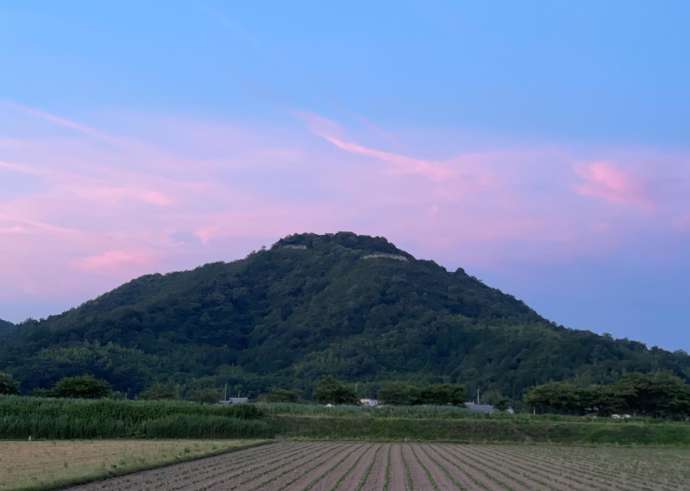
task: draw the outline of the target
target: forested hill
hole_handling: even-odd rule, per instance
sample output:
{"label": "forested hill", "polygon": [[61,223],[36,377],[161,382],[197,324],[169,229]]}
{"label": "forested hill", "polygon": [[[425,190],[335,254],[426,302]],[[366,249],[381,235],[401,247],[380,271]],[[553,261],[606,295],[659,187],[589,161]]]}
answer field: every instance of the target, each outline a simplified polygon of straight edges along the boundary
{"label": "forested hill", "polygon": [[0,338],[4,335],[9,334],[11,330],[13,330],[15,327],[13,323],[0,319]]}
{"label": "forested hill", "polygon": [[566,329],[545,320],[522,302],[480,282],[460,269],[451,273],[431,261],[418,260],[382,238],[342,233],[325,235],[304,234],[290,236],[237,262],[208,264],[191,271],[143,276],[75,309],[40,322],[26,323],[0,347],[0,369],[12,372],[25,391],[50,385],[62,376],[89,372],[109,380],[116,388],[134,394],[157,380],[206,387],[226,384],[251,395],[273,386],[309,388],[320,375],[329,374],[362,384],[386,380],[453,381],[499,392],[516,399],[526,387],[549,381],[575,377],[592,382],[610,381],[625,371],[670,370],[688,380],[690,376],[690,356],[647,348],[643,344]]}

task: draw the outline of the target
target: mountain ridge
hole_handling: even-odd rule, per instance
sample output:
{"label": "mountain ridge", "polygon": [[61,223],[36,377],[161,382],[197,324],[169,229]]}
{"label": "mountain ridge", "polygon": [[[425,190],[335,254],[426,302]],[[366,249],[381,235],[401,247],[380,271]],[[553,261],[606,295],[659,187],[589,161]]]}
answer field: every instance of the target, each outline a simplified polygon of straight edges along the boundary
{"label": "mountain ridge", "polygon": [[228,383],[252,395],[274,386],[297,387],[308,392],[316,377],[327,374],[373,386],[385,380],[446,381],[465,383],[518,399],[529,385],[574,377],[593,382],[607,381],[629,371],[668,370],[690,380],[690,357],[680,352],[672,353],[628,340],[615,340],[589,332],[567,329],[545,319],[521,301],[466,274],[460,267],[452,273],[430,260],[417,259],[383,238],[341,232],[334,234],[295,234],[279,240],[270,248],[257,251],[238,261],[210,263],[188,271],[142,276],[62,314],[24,325],[0,349],[0,370],[9,369],[23,384],[24,391],[47,386],[61,376],[89,372],[107,379],[118,389],[133,395],[156,381],[211,386]]}

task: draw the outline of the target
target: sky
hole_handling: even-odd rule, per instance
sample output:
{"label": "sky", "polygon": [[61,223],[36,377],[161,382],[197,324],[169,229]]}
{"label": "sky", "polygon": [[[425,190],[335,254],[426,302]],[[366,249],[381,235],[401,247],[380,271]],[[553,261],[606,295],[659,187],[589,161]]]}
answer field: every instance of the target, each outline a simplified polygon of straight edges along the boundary
{"label": "sky", "polygon": [[189,269],[206,262],[237,259],[290,233],[348,231],[385,237],[418,258],[432,259],[452,271],[457,267],[521,299],[548,318],[566,326],[635,339],[672,350],[690,350],[690,70],[688,61],[690,5],[687,1],[596,0],[310,2],[124,1],[115,2],[4,0],[0,8],[0,317],[15,321],[60,313],[141,274]]}

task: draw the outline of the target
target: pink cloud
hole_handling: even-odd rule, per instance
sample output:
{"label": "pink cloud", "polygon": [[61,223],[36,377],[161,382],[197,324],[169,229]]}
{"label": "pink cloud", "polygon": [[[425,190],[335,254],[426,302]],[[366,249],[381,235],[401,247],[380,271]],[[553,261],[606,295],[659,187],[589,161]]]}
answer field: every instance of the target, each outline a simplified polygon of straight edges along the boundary
{"label": "pink cloud", "polygon": [[347,140],[342,136],[343,130],[337,123],[317,115],[311,114],[299,114],[305,120],[312,132],[343,151],[372,158],[390,164],[390,170],[395,174],[406,175],[404,174],[420,175],[433,180],[441,181],[451,178],[454,174],[453,170],[446,165],[428,160],[415,158],[366,146]]}
{"label": "pink cloud", "polygon": [[108,202],[113,204],[124,201],[129,201],[133,200],[160,207],[167,207],[174,204],[174,198],[163,192],[159,191],[126,187],[90,186],[86,184],[81,186],[73,186],[69,188],[72,192],[82,197],[102,203]]}
{"label": "pink cloud", "polygon": [[91,272],[110,272],[126,270],[128,271],[133,269],[138,270],[151,266],[155,259],[148,253],[139,251],[125,250],[110,250],[99,254],[86,257],[77,261],[77,264],[80,269]]}
{"label": "pink cloud", "polygon": [[576,188],[577,193],[583,196],[600,198],[613,203],[630,204],[646,207],[652,207],[653,203],[649,196],[643,180],[613,163],[602,161],[597,161],[578,167],[576,171],[582,181]]}
{"label": "pink cloud", "polygon": [[[335,122],[311,114],[292,127],[255,126],[143,114],[118,114],[122,137],[110,138],[105,146],[96,124],[86,125],[36,111],[28,113],[41,125],[51,124],[74,131],[31,131],[14,136],[23,144],[0,147],[0,186],[11,192],[0,193],[0,295],[38,294],[48,296],[66,295],[84,300],[140,273],[190,268],[204,262],[235,259],[286,234],[305,231],[324,232],[347,230],[385,236],[419,255],[462,265],[495,265],[509,260],[534,262],[608,253],[655,226],[679,233],[685,226],[687,186],[681,165],[673,165],[676,175],[655,164],[662,160],[652,151],[643,160],[600,148],[573,149],[562,146],[503,146],[490,142],[481,147],[458,143],[460,138],[419,130],[372,132],[368,122],[364,128],[346,128]],[[652,182],[667,182],[672,176],[674,203],[667,193],[655,193],[654,217],[638,213],[636,207],[610,207],[609,202],[651,206]],[[588,163],[577,168],[580,184],[573,190],[573,167],[576,162]],[[0,120],[14,121],[11,115],[0,114]],[[625,169],[614,162],[627,162]]]}
{"label": "pink cloud", "polygon": [[407,174],[420,175],[433,180],[440,181],[451,178],[454,174],[452,170],[443,165],[422,159],[418,159],[402,155],[371,148],[355,143],[342,140],[332,136],[323,136],[324,139],[344,151],[373,158],[389,164],[393,173],[402,175]]}

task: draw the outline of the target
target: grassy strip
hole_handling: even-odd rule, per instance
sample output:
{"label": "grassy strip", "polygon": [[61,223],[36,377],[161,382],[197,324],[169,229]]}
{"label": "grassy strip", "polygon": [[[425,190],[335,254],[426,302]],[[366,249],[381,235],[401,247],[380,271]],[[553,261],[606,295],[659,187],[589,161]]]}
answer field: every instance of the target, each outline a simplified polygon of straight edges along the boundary
{"label": "grassy strip", "polygon": [[652,424],[633,422],[628,423],[592,424],[585,422],[557,422],[537,420],[531,421],[501,419],[493,420],[456,419],[360,418],[285,415],[271,417],[276,434],[291,438],[334,439],[386,441],[414,440],[419,441],[443,441],[467,443],[519,442],[524,443],[555,443],[645,445],[673,445],[690,446],[690,424],[669,422]]}
{"label": "grassy strip", "polygon": [[81,485],[105,479],[124,476],[144,471],[163,468],[190,461],[221,455],[227,454],[273,443],[271,440],[259,441],[235,447],[227,448],[209,452],[202,455],[178,456],[173,459],[157,462],[130,466],[126,468],[112,469],[100,471],[93,471],[78,477],[63,479],[59,479],[52,482],[48,483],[18,487],[14,487],[12,491],[44,491],[65,489],[74,486]]}
{"label": "grassy strip", "polygon": [[0,396],[0,439],[61,439],[140,438],[271,438],[275,433],[262,411],[251,405],[230,407],[215,405],[208,405],[177,401],[79,400],[67,400],[43,398]]}
{"label": "grassy strip", "polygon": [[[274,415],[315,416],[388,419],[458,419],[479,421],[490,420],[526,422],[540,421],[551,422],[567,422],[600,424],[604,425],[619,424],[623,425],[632,422],[627,420],[615,420],[603,417],[548,414],[533,415],[528,413],[509,414],[504,412],[495,412],[491,414],[487,414],[470,411],[463,406],[440,406],[430,405],[408,406],[388,406],[368,407],[349,405],[338,405],[334,407],[329,407],[319,404],[295,403],[255,403],[256,407],[267,414]],[[667,421],[661,419],[635,417],[633,421],[638,423],[663,424]]]}

